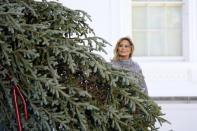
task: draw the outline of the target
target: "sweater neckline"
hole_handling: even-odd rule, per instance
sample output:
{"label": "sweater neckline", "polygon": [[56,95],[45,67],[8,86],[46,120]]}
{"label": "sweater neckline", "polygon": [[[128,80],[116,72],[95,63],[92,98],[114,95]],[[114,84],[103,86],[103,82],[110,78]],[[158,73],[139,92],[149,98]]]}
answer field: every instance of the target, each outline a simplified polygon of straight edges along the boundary
{"label": "sweater neckline", "polygon": [[125,60],[123,60],[119,58],[118,62],[123,64],[130,65],[132,64],[132,58],[129,58]]}
{"label": "sweater neckline", "polygon": [[129,58],[125,60],[123,60],[119,58],[119,60],[117,61],[124,62],[128,62],[133,61],[131,60],[133,59]]}

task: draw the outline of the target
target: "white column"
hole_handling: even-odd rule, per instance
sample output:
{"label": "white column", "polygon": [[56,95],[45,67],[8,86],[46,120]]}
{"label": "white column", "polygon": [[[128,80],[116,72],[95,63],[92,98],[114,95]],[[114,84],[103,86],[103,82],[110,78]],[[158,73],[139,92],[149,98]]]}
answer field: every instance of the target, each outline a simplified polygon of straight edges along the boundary
{"label": "white column", "polygon": [[188,13],[189,17],[189,43],[188,41],[189,47],[189,54],[190,70],[191,80],[196,83],[197,81],[197,12],[196,14],[197,10],[197,1],[195,0],[189,0],[189,9],[188,7],[189,11]]}
{"label": "white column", "polygon": [[131,0],[120,0],[120,37],[129,36],[130,38],[131,34]]}
{"label": "white column", "polygon": [[190,44],[189,49],[189,59],[191,63],[197,63],[197,1],[195,0],[189,0],[189,13],[188,11],[189,19],[189,46]]}
{"label": "white column", "polygon": [[[119,5],[120,1],[118,0],[110,0],[110,22],[111,26],[110,24],[111,30],[110,28],[111,32],[111,41],[113,44],[116,43],[117,39],[118,40],[120,29],[120,9]],[[114,44],[113,46],[115,46]]]}

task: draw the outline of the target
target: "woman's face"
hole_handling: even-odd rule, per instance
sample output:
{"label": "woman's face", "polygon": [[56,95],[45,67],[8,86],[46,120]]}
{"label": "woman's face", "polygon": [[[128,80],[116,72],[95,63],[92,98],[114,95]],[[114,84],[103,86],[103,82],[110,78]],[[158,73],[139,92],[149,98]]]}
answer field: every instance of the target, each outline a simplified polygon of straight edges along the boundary
{"label": "woman's face", "polygon": [[118,54],[120,58],[124,60],[129,58],[129,56],[131,53],[131,46],[128,40],[122,40],[119,45],[118,48]]}

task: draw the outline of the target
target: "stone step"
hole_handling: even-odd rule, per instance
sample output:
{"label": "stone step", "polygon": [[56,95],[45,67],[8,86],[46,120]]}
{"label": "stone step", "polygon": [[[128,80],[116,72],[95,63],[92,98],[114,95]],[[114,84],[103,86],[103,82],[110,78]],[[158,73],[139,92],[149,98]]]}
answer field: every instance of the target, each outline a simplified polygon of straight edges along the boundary
{"label": "stone step", "polygon": [[167,96],[165,97],[150,97],[157,103],[170,103],[168,104],[173,103],[189,103],[187,104],[192,103],[197,103],[197,96]]}

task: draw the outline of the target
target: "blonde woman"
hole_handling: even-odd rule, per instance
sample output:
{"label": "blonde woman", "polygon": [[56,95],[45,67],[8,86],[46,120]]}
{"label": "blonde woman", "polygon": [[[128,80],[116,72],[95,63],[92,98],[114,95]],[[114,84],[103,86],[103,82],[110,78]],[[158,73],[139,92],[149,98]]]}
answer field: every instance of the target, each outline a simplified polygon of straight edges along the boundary
{"label": "blonde woman", "polygon": [[[130,70],[129,75],[130,77],[135,79],[136,81],[140,86],[142,90],[142,92],[148,95],[148,92],[146,84],[143,76],[142,71],[138,63],[137,63],[132,60],[132,56],[134,49],[134,45],[130,39],[129,37],[123,37],[119,39],[114,50],[114,56],[111,63],[116,66],[129,70]],[[137,75],[136,77],[135,73],[141,75]],[[142,77],[139,77],[140,76]]]}

